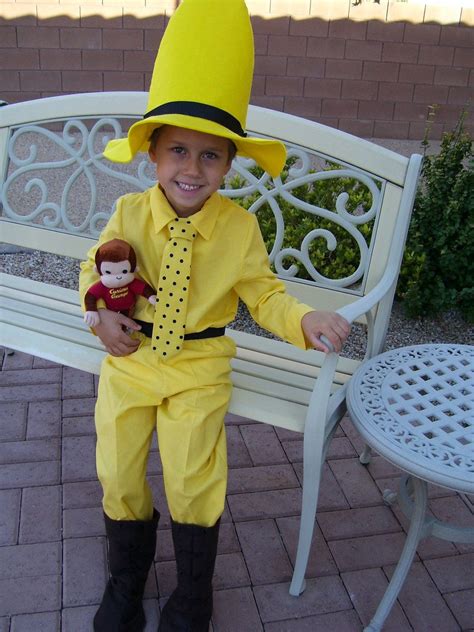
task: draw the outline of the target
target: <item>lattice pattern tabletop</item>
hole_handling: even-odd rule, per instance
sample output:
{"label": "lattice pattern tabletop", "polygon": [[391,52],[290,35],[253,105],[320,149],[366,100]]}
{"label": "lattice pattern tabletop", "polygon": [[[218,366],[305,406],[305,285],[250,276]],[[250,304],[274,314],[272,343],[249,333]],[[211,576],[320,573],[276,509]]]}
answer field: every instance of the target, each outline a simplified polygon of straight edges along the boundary
{"label": "lattice pattern tabletop", "polygon": [[402,469],[424,480],[463,492],[474,493],[474,347],[466,345],[431,344],[400,348],[386,352],[361,365],[352,378],[348,390],[347,402],[350,414],[359,432],[376,451]]}

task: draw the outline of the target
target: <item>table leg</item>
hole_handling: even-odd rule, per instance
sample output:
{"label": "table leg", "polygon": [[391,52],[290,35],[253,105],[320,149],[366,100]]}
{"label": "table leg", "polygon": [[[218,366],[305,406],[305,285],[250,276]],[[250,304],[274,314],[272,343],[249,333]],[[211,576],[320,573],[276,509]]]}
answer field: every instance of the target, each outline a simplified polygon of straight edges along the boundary
{"label": "table leg", "polygon": [[419,542],[423,535],[425,520],[425,515],[427,504],[427,483],[418,479],[413,477],[414,499],[414,508],[406,541],[395,571],[375,614],[370,623],[364,630],[364,632],[378,632],[381,630],[385,620],[398,596],[412,563]]}
{"label": "table leg", "polygon": [[[474,526],[462,527],[439,520],[433,516],[426,515],[424,529],[421,538],[432,536],[451,542],[462,543],[474,543]],[[398,494],[385,489],[384,493],[384,499],[389,504],[393,504],[396,500],[403,514],[411,520],[414,508],[414,504],[412,499],[413,493],[413,483],[411,475],[403,475],[400,480],[399,490]]]}
{"label": "table leg", "polygon": [[371,449],[369,445],[365,444],[364,448],[359,458],[360,463],[363,465],[367,465],[370,463],[371,459]]}

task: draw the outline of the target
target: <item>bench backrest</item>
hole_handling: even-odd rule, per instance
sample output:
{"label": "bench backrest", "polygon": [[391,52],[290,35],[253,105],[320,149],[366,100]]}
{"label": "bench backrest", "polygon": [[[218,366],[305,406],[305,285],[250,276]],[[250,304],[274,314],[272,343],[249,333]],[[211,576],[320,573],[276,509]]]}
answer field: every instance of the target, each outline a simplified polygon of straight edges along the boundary
{"label": "bench backrest", "polygon": [[[268,242],[270,259],[291,293],[315,307],[337,309],[366,294],[381,279],[389,258],[401,260],[414,195],[402,197],[406,182],[419,169],[409,159],[371,143],[334,129],[285,113],[250,106],[247,127],[249,134],[278,138],[286,143],[291,164],[282,177],[273,180],[245,159],[237,158],[223,194],[246,200],[250,212],[256,213]],[[48,98],[0,107],[0,164],[2,215],[2,241],[58,254],[82,259],[112,211],[114,200],[121,194],[147,188],[153,184],[153,172],[144,154],[127,166],[111,164],[100,155],[107,139],[122,135],[129,124],[141,116],[145,109],[147,94],[140,92],[82,94]],[[342,250],[352,260],[348,267],[336,262]]]}

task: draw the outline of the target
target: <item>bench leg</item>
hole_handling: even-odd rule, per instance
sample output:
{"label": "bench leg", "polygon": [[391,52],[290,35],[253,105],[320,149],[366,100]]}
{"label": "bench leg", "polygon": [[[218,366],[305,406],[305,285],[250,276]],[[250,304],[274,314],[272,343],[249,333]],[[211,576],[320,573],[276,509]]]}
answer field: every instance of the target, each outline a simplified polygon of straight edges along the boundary
{"label": "bench leg", "polygon": [[305,574],[309,557],[314,529],[322,468],[326,451],[324,447],[325,425],[320,418],[317,423],[311,424],[305,432],[304,449],[302,508],[297,552],[293,576],[289,591],[292,596],[299,596],[305,589]]}
{"label": "bench leg", "polygon": [[293,576],[289,591],[292,596],[298,596],[304,591],[306,587],[304,579],[311,547],[315,521],[321,474],[322,462],[315,464],[314,459],[305,459],[304,464],[304,478],[302,508],[298,546]]}
{"label": "bench leg", "polygon": [[305,576],[313,535],[322,469],[326,451],[325,447],[326,420],[330,390],[339,357],[336,353],[329,353],[326,358],[311,397],[306,418],[304,438],[302,507],[299,538],[296,558],[293,576],[289,591],[291,596],[299,596],[305,589]]}

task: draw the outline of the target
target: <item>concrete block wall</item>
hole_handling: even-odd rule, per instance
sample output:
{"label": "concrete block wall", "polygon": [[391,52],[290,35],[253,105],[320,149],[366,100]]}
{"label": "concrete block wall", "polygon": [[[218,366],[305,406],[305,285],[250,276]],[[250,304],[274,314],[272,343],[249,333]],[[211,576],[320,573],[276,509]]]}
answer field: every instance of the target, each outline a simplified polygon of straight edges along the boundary
{"label": "concrete block wall", "polygon": [[[252,103],[300,115],[365,137],[411,139],[422,139],[429,105],[439,105],[431,136],[437,138],[454,125],[464,104],[474,97],[474,8],[455,2],[445,6],[439,2],[424,4],[419,0],[366,2],[357,5],[351,0],[246,0],[254,25],[256,56]],[[148,89],[155,56],[166,22],[180,0],[2,0],[0,7],[0,99],[11,102],[74,92]]]}

